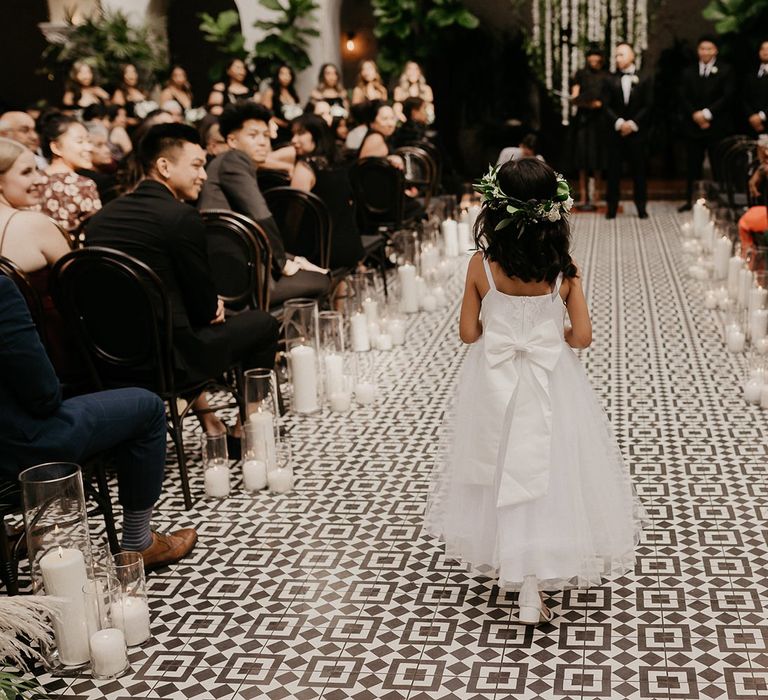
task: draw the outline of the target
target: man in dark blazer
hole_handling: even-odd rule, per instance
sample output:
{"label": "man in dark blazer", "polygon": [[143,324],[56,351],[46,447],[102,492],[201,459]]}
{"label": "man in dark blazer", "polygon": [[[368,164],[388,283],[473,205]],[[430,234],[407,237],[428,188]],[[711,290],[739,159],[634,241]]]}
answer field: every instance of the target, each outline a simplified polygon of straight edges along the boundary
{"label": "man in dark blazer", "polygon": [[[171,304],[173,319],[174,358],[178,375],[175,381],[187,384],[217,377],[234,364],[240,363],[245,369],[257,367],[271,368],[274,364],[280,325],[270,314],[259,311],[246,311],[225,319],[223,303],[217,296],[207,257],[205,226],[198,211],[184,202],[197,199],[205,177],[205,153],[194,128],[181,124],[162,124],[151,128],[138,146],[138,155],[145,177],[133,192],[111,202],[87,222],[86,244],[117,249],[146,263],[163,281]],[[224,432],[225,426],[215,414],[204,412],[208,404],[201,398],[195,408],[206,432],[213,434]]]}
{"label": "man in dark blazer", "polygon": [[694,182],[701,179],[705,152],[708,156],[713,170],[718,166],[713,154],[717,144],[732,131],[733,98],[735,93],[735,82],[730,67],[719,60],[717,40],[713,37],[705,36],[700,39],[697,46],[698,62],[684,71],[681,77],[680,99],[686,143],[686,200],[678,211],[689,211],[692,206]]}
{"label": "man in dark blazer", "polygon": [[646,133],[652,102],[651,82],[636,71],[634,49],[624,42],[616,45],[615,56],[617,69],[606,82],[603,103],[610,133],[608,147],[607,187],[606,193],[607,207],[606,219],[615,219],[619,202],[622,163],[627,160],[634,182],[634,200],[639,218],[647,219],[647,191],[646,176],[647,144]]}
{"label": "man in dark blazer", "polygon": [[198,203],[199,210],[224,209],[242,214],[262,225],[269,239],[273,257],[272,283],[269,300],[276,304],[293,297],[307,297],[314,298],[326,294],[331,287],[328,275],[313,271],[298,269],[293,262],[293,255],[286,251],[281,234],[258,186],[256,169],[264,164],[271,150],[269,122],[272,114],[266,107],[255,103],[243,101],[235,104],[227,105],[219,119],[219,126],[222,137],[226,139],[229,150],[214,158],[207,166],[207,179],[202,189]]}
{"label": "man in dark blazer", "polygon": [[109,449],[118,472],[119,501],[123,509],[122,550],[141,551],[146,568],[150,569],[177,561],[191,551],[197,539],[196,531],[188,529],[165,535],[150,531],[150,523],[153,507],[160,494],[163,479],[166,451],[165,407],[156,395],[142,389],[130,388],[95,393],[62,400],[61,386],[42,344],[23,298],[12,280],[0,274],[0,445],[0,477],[15,481],[21,471],[28,467],[49,462],[81,462]]}
{"label": "man in dark blazer", "polygon": [[753,136],[758,136],[765,133],[768,126],[768,40],[761,42],[758,56],[760,63],[749,75],[744,84],[743,104]]}

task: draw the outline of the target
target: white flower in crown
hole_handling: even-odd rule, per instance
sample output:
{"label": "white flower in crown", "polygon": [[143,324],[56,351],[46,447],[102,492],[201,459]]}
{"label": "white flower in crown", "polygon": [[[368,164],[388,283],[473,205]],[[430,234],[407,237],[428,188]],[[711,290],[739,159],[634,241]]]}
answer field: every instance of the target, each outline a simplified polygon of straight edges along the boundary
{"label": "white flower in crown", "polygon": [[632,84],[637,85],[639,82],[639,77],[636,75],[632,75],[631,80]]}
{"label": "white flower in crown", "polygon": [[558,206],[553,206],[546,214],[546,218],[551,222],[558,222],[561,218],[561,214]]}
{"label": "white flower in crown", "polygon": [[565,212],[570,212],[573,206],[574,202],[573,198],[569,196],[561,205]]}
{"label": "white flower in crown", "polygon": [[717,66],[713,66],[710,71],[710,74],[717,74],[718,72],[718,68]]}

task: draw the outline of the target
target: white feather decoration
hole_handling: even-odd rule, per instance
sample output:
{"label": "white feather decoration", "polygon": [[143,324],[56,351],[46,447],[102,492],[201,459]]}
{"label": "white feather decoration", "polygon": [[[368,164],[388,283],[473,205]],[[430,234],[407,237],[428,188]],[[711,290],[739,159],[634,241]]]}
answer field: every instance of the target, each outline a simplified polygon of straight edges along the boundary
{"label": "white feather decoration", "polygon": [[50,596],[15,596],[0,598],[0,665],[15,666],[26,669],[24,656],[42,659],[40,653],[31,645],[36,642],[43,646],[52,642],[51,618],[57,615],[61,600]]}

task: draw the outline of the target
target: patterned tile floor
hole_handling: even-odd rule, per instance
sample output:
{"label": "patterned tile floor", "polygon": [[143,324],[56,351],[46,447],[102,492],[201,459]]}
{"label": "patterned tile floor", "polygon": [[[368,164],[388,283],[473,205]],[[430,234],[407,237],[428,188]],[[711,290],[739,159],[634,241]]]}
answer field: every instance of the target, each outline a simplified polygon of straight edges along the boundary
{"label": "patterned tile floor", "polygon": [[[343,418],[327,414],[288,422],[298,468],[297,488],[291,495],[249,497],[238,490],[225,502],[199,501],[192,512],[183,511],[177,483],[171,477],[157,513],[159,526],[197,526],[201,540],[192,557],[150,577],[154,642],[132,654],[132,674],[115,682],[95,683],[86,678],[41,678],[51,696],[78,698],[346,699],[453,698],[716,698],[744,700],[768,697],[768,627],[763,606],[768,604],[768,482],[763,414],[742,401],[737,386],[742,361],[723,350],[717,316],[700,305],[701,285],[685,277],[677,217],[671,205],[659,203],[646,222],[625,215],[610,223],[593,215],[575,216],[574,237],[594,317],[595,344],[581,355],[611,419],[640,494],[653,519],[638,548],[635,574],[587,591],[552,592],[547,601],[555,613],[552,623],[533,629],[515,623],[513,596],[500,593],[491,580],[469,577],[420,531],[435,438],[463,353],[454,328],[462,275],[458,269],[452,289],[456,302],[449,311],[413,318],[406,348],[380,357],[381,393],[378,405]],[[195,491],[202,492],[200,469],[195,468]]]}

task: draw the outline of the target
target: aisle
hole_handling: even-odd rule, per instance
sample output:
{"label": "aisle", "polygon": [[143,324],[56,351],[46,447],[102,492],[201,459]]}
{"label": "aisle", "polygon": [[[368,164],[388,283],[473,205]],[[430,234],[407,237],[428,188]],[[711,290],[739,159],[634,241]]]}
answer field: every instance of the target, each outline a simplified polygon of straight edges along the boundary
{"label": "aisle", "polygon": [[[158,525],[197,526],[201,540],[191,559],[151,577],[154,644],[133,654],[133,676],[96,687],[87,679],[54,679],[45,685],[53,696],[92,698],[272,698],[276,699],[459,698],[755,698],[768,696],[768,630],[763,609],[766,596],[768,491],[764,413],[743,403],[736,389],[737,362],[723,350],[715,317],[694,299],[699,287],[683,275],[676,215],[671,205],[654,204],[648,222],[623,216],[611,223],[592,215],[574,216],[576,247],[593,313],[595,344],[581,355],[609,413],[640,494],[654,521],[644,534],[634,575],[597,589],[552,594],[547,601],[555,613],[553,623],[533,629],[515,623],[512,597],[500,593],[489,580],[466,576],[420,528],[439,422],[463,354],[455,328],[461,279],[455,282],[456,303],[449,312],[421,316],[414,324],[406,350],[386,355],[379,405],[348,416],[297,420],[289,427],[300,475],[295,493],[282,497],[242,495],[184,513],[177,487],[163,497]],[[198,477],[192,488],[203,491]]]}

